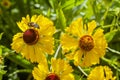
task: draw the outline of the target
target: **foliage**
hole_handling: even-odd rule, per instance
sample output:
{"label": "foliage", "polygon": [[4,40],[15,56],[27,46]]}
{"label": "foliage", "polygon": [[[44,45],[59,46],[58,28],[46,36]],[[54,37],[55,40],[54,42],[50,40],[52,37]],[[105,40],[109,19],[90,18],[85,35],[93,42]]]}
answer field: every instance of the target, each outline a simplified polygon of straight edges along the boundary
{"label": "foliage", "polygon": [[[118,80],[120,79],[120,31],[120,1],[118,0],[8,0],[6,1],[10,1],[10,6],[6,8],[6,5],[1,5],[4,0],[0,0],[0,48],[0,56],[2,56],[2,64],[0,60],[0,79],[6,80],[32,80],[31,70],[32,70],[34,65],[28,61],[24,59],[21,55],[17,54],[12,50],[10,45],[12,42],[13,35],[20,31],[20,30],[17,25],[16,22],[20,21],[22,17],[26,16],[28,14],[31,16],[35,14],[39,15],[40,14],[41,14],[47,17],[53,21],[56,28],[57,28],[57,32],[54,35],[55,41],[56,39],[55,46],[55,51],[56,51],[59,44],[59,37],[62,31],[64,33],[64,29],[75,19],[79,17],[83,17],[84,23],[88,23],[89,21],[94,20],[97,22],[97,28],[101,28],[104,29],[105,36],[107,40],[108,44],[107,53],[101,60],[101,64],[103,65],[107,65],[112,68],[112,70],[117,79]],[[86,76],[81,72],[74,66],[72,67],[76,70],[72,73],[75,75],[76,80],[86,80]],[[85,68],[84,70],[88,75],[91,69],[91,68]],[[62,57],[60,52],[59,51],[58,57]],[[71,65],[73,65],[72,62]]]}

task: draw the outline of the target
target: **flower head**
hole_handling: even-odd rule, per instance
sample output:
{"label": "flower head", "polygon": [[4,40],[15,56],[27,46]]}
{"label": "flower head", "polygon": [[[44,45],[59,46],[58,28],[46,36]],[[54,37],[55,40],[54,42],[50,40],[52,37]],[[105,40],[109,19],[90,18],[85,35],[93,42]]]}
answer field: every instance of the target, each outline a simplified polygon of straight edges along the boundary
{"label": "flower head", "polygon": [[42,55],[46,53],[50,54],[53,54],[54,52],[53,47],[54,49],[54,41],[53,37],[52,37],[55,32],[55,27],[53,26],[53,22],[48,19],[45,17],[41,15],[37,16],[38,15],[33,15],[31,18],[31,20],[28,14],[25,19],[25,17],[22,18],[21,22],[17,22],[17,24],[19,27],[23,32],[21,33],[17,33],[13,38],[13,43],[11,44],[12,48],[12,49],[16,50],[17,53],[21,53],[23,57],[27,58],[25,59],[30,59],[32,63],[33,62],[39,62],[43,59],[40,59],[45,55]]}
{"label": "flower head", "polygon": [[47,62],[45,63],[42,62],[41,64],[40,62],[37,68],[36,66],[32,72],[33,76],[36,80],[74,80],[74,77],[71,72],[73,71],[72,67],[64,60],[60,59],[56,59],[52,58],[51,61],[51,66],[50,71],[47,64]]}
{"label": "flower head", "polygon": [[105,52],[107,45],[103,32],[103,30],[101,29],[97,29],[96,31],[94,30],[96,27],[96,22],[94,21],[89,22],[88,25],[83,25],[83,22],[81,18],[78,19],[72,22],[72,24],[68,27],[67,28],[65,31],[67,32],[65,34],[64,32],[61,36],[61,42],[63,50],[65,54],[68,59],[73,59],[76,66],[80,65],[81,66],[85,66],[87,67],[92,65],[95,64],[99,63],[99,58],[105,55]]}
{"label": "flower head", "polygon": [[1,5],[6,8],[9,8],[11,6],[11,2],[8,0],[2,0]]}
{"label": "flower head", "polygon": [[88,76],[87,80],[115,80],[116,78],[117,77],[112,77],[113,74],[111,70],[108,66],[99,66],[97,67],[96,67],[91,71],[89,76]]}

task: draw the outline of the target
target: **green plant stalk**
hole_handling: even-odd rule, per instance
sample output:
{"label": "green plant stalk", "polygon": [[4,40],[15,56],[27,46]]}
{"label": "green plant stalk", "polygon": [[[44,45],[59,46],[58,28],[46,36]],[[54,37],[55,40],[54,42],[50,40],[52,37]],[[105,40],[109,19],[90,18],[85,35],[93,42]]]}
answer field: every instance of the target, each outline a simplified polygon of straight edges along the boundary
{"label": "green plant stalk", "polygon": [[28,61],[24,59],[22,59],[24,58],[19,55],[12,52],[13,53],[8,53],[12,55],[7,55],[6,57],[13,62],[27,69],[32,69],[33,67],[33,65]]}
{"label": "green plant stalk", "polygon": [[33,69],[33,65],[30,63],[31,62],[25,59],[21,56],[18,54],[14,52],[16,51],[13,51],[10,49],[4,46],[1,46],[2,50],[3,57],[8,59],[16,64],[17,64],[27,69]]}
{"label": "green plant stalk", "polygon": [[10,74],[9,75],[9,76],[13,76],[14,74],[21,73],[31,73],[33,71],[29,69],[20,69],[22,70],[17,70]]}
{"label": "green plant stalk", "polygon": [[101,59],[106,62],[115,69],[120,72],[120,69],[114,65],[117,65],[117,63],[108,59],[104,57],[101,58]]}
{"label": "green plant stalk", "polygon": [[109,9],[108,7],[102,18],[101,23],[103,27],[104,23],[104,22],[107,16],[107,14]]}
{"label": "green plant stalk", "polygon": [[85,76],[88,76],[88,74],[84,72],[84,71],[79,65],[78,68]]}
{"label": "green plant stalk", "polygon": [[116,79],[119,80],[119,73],[120,72],[116,71]]}
{"label": "green plant stalk", "polygon": [[108,25],[102,26],[102,28],[109,28],[116,25],[113,24]]}
{"label": "green plant stalk", "polygon": [[61,47],[61,44],[60,44],[57,49],[55,53],[54,58],[57,58],[59,52]]}
{"label": "green plant stalk", "polygon": [[115,50],[108,47],[107,49],[112,52],[117,54],[120,55],[120,52]]}
{"label": "green plant stalk", "polygon": [[93,0],[93,3],[91,4],[94,15],[95,15],[96,21],[98,21],[98,12],[96,10],[97,6],[96,8],[95,0]]}

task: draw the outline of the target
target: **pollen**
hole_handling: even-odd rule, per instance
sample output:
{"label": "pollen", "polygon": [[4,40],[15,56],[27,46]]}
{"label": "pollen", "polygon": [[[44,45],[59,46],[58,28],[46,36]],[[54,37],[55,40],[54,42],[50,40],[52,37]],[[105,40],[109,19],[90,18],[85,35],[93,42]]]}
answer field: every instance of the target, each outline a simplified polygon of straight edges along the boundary
{"label": "pollen", "polygon": [[57,74],[51,73],[44,79],[47,80],[60,80],[59,76],[55,75]]}
{"label": "pollen", "polygon": [[81,37],[79,41],[79,47],[84,51],[89,51],[93,49],[94,47],[94,42],[93,38],[89,35],[85,35]]}
{"label": "pollen", "polygon": [[36,44],[39,38],[39,36],[38,32],[34,29],[28,29],[24,32],[23,37],[23,39],[25,43],[31,45]]}

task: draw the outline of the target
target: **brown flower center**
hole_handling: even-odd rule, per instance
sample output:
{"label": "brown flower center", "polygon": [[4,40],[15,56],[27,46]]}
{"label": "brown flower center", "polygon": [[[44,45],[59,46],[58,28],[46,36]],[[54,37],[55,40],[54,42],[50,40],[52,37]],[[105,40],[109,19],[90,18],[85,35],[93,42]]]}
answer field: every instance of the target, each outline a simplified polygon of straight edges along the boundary
{"label": "brown flower center", "polygon": [[52,73],[51,73],[44,79],[47,80],[60,80],[60,79],[56,74]]}
{"label": "brown flower center", "polygon": [[82,50],[87,51],[88,51],[92,50],[94,46],[94,42],[92,37],[89,35],[85,35],[81,37],[79,41],[79,46]]}
{"label": "brown flower center", "polygon": [[39,35],[37,31],[33,29],[28,29],[24,32],[23,37],[24,42],[30,45],[32,45],[36,43],[37,43],[38,39],[39,39]]}
{"label": "brown flower center", "polygon": [[6,0],[3,4],[4,6],[8,6],[8,2]]}

